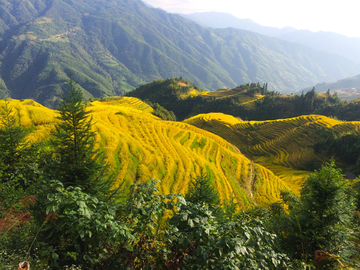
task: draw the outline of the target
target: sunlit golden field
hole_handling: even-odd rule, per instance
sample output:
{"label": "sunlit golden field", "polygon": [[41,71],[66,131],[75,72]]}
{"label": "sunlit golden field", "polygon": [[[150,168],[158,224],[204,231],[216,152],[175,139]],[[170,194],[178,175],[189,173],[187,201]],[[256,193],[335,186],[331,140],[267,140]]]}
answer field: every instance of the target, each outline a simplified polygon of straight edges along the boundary
{"label": "sunlit golden field", "polygon": [[321,133],[319,133],[319,126],[328,129],[332,129],[339,134],[345,134],[349,132],[355,132],[360,133],[360,122],[344,122],[323,116],[317,115],[309,115],[286,119],[263,121],[241,121],[231,116],[220,113],[211,113],[207,114],[201,114],[186,120],[184,122],[212,132],[222,137],[239,148],[242,153],[255,162],[264,166],[269,169],[282,179],[292,190],[298,193],[301,187],[302,180],[307,174],[307,172],[294,169],[302,167],[314,161],[321,162],[325,158],[314,152],[312,147],[315,142],[321,139]]}
{"label": "sunlit golden field", "polygon": [[111,98],[108,98],[102,101],[95,101],[91,103],[94,106],[108,106],[106,105],[125,107],[134,109],[149,113],[153,112],[153,108],[147,104],[136,98],[132,97],[115,97]]}
{"label": "sunlit golden field", "polygon": [[[54,127],[54,119],[58,113],[56,111],[49,109],[30,99],[20,101],[18,100],[10,100],[10,105],[16,113],[16,116],[19,123],[26,128],[30,128],[32,131],[26,139],[31,143],[36,143],[40,141],[46,140],[49,138],[51,131]],[[0,106],[2,106],[6,103],[2,100],[0,100]]]}
{"label": "sunlit golden field", "polygon": [[[117,173],[118,184],[124,181],[129,184],[135,181],[146,181],[151,178],[161,179],[159,186],[161,193],[184,193],[188,188],[190,182],[203,169],[211,178],[223,201],[235,196],[243,209],[247,208],[257,203],[266,204],[279,199],[279,190],[292,188],[287,183],[262,166],[252,162],[241,153],[237,147],[214,134],[185,123],[166,121],[161,120],[151,114],[152,108],[136,98],[123,97],[88,103],[87,108],[93,120],[93,128],[97,134],[95,139],[99,143],[99,147],[107,153],[108,161]],[[33,143],[48,140],[55,123],[56,111],[48,109],[30,100],[19,101],[11,99],[10,103],[16,111],[20,124],[33,130],[28,136],[28,140]],[[238,121],[235,117],[228,125],[233,126]]]}
{"label": "sunlit golden field", "polygon": [[224,98],[230,98],[228,97],[236,98],[238,103],[243,105],[246,109],[251,109],[255,108],[255,101],[256,101],[264,97],[264,95],[258,94],[254,95],[250,94],[248,94],[246,89],[240,88],[234,88],[232,89],[228,89],[212,91],[213,92],[203,91],[198,91],[194,89],[185,94],[181,95],[181,98],[184,99],[195,96],[201,96],[205,98],[213,98],[217,99]]}

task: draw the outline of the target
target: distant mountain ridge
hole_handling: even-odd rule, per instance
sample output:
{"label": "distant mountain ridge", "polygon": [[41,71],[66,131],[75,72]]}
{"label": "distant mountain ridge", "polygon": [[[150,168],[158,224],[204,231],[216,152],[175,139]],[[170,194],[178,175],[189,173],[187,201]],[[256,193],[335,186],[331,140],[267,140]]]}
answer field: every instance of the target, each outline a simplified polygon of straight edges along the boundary
{"label": "distant mountain ridge", "polygon": [[217,12],[212,11],[210,12],[203,12],[187,14],[179,14],[182,16],[198,23],[207,27],[216,28],[226,28],[230,27],[250,31],[255,32],[264,35],[274,37],[284,34],[296,31],[297,29],[290,27],[279,28],[273,27],[263,26],[247,18],[243,19],[238,18],[231,14],[227,13]]}
{"label": "distant mountain ridge", "polygon": [[212,12],[201,12],[203,13],[181,14],[185,17],[205,26],[215,28],[224,28],[231,27],[250,31],[273,37],[277,37],[287,41],[299,43],[318,50],[338,55],[360,64],[360,38],[352,37],[348,37],[337,33],[320,31],[318,32],[313,32],[309,30],[298,30],[292,27],[284,27],[282,28],[263,26],[249,19],[240,19],[228,13]]}
{"label": "distant mountain ridge", "polygon": [[70,71],[87,98],[123,94],[144,83],[163,78],[182,77],[206,89],[213,90],[232,87],[249,82],[269,83],[270,90],[291,91],[326,81],[332,81],[360,73],[360,65],[338,56],[316,51],[304,46],[242,30],[232,29],[215,29],[205,28],[183,17],[160,10],[148,7],[139,0],[89,0],[77,1],[55,0],[25,0],[21,1],[0,1],[0,98],[8,96],[19,99],[31,98],[49,107],[54,107],[61,97],[62,91]]}
{"label": "distant mountain ridge", "polygon": [[[329,90],[332,92],[336,92],[338,97],[344,100],[352,100],[356,99],[360,97],[360,75],[355,76],[347,78],[333,82],[327,83],[321,83],[317,84],[314,86],[317,92],[325,92]],[[311,88],[306,88],[302,90],[305,92],[311,90]]]}

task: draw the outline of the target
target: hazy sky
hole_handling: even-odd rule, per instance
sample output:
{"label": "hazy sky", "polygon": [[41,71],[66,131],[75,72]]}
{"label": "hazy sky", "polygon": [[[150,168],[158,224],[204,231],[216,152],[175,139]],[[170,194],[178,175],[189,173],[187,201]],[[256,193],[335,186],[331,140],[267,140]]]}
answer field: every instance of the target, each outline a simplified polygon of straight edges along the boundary
{"label": "hazy sky", "polygon": [[230,13],[239,18],[243,19],[248,18],[262,25],[278,27],[291,26],[298,29],[308,29],[315,32],[320,31],[329,31],[339,33],[352,37],[360,37],[360,0],[267,0],[174,0],[142,0],[155,7],[159,7],[169,12],[176,13],[188,13],[213,11]]}

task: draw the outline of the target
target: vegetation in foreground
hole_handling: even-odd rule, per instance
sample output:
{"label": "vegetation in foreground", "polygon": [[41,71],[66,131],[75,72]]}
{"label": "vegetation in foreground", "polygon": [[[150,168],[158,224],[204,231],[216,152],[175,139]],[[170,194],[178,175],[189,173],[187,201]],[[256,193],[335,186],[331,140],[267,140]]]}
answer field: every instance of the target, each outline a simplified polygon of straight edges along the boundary
{"label": "vegetation in foreground", "polygon": [[70,80],[71,90],[64,100],[50,145],[27,145],[24,141],[26,130],[20,127],[13,115],[11,107],[2,107],[1,146],[0,197],[0,245],[2,252],[0,259],[1,269],[12,269],[14,261],[30,260],[32,269],[60,269],[77,267],[83,269],[302,269],[310,268],[337,269],[343,267],[358,267],[356,259],[358,252],[357,240],[358,233],[359,183],[344,180],[339,170],[335,168],[334,162],[327,164],[320,170],[306,179],[299,198],[288,192],[283,193],[281,202],[270,205],[270,210],[258,208],[245,212],[240,211],[235,200],[223,201],[219,207],[220,199],[212,186],[208,176],[202,172],[196,177],[185,196],[174,194],[162,195],[158,192],[156,179],[146,183],[135,183],[128,189],[120,186],[114,189],[113,179],[99,150],[94,147],[94,135],[90,128],[92,123],[81,102],[82,98]]}

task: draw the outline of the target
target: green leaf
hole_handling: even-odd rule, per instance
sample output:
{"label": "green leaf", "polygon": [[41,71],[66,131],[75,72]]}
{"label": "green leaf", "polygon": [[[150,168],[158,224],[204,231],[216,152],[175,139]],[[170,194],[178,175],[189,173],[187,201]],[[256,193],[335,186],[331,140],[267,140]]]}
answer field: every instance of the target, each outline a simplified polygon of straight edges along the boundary
{"label": "green leaf", "polygon": [[166,204],[167,209],[171,210],[171,208],[172,210],[174,205],[172,201],[168,201]]}
{"label": "green leaf", "polygon": [[188,225],[191,227],[195,226],[194,225],[193,220],[191,219],[188,220]]}
{"label": "green leaf", "polygon": [[217,257],[221,257],[222,253],[220,249],[221,248],[215,248],[214,252]]}
{"label": "green leaf", "polygon": [[128,251],[133,251],[133,246],[128,243],[125,243],[124,246]]}
{"label": "green leaf", "polygon": [[79,210],[81,214],[89,219],[91,218],[91,216],[90,212],[88,208],[80,208]]}
{"label": "green leaf", "polygon": [[76,204],[81,208],[86,208],[87,206],[85,202],[83,201],[77,201]]}
{"label": "green leaf", "polygon": [[191,242],[188,238],[184,238],[180,243],[181,243],[184,248],[185,246],[185,248],[189,246]]}
{"label": "green leaf", "polygon": [[58,260],[59,257],[57,253],[53,252],[52,254],[52,258],[55,260]]}

